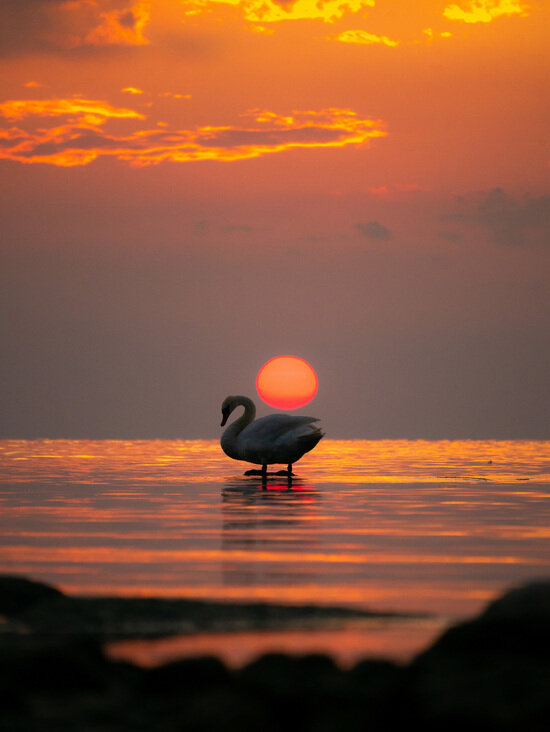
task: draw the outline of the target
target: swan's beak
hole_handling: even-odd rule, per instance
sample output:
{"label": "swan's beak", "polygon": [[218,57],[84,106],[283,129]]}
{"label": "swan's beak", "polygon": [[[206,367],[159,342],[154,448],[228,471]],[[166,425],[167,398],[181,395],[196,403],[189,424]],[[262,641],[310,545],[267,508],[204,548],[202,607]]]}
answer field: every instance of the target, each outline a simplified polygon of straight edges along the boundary
{"label": "swan's beak", "polygon": [[225,410],[222,410],[222,421],[220,426],[224,426],[225,425],[230,413],[231,412],[227,409],[223,409]]}

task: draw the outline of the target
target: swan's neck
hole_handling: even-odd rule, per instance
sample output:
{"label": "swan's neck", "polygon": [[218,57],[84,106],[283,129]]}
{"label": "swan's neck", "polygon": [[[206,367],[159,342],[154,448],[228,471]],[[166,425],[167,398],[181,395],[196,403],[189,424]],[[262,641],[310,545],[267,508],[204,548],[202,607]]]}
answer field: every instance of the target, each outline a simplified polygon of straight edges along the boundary
{"label": "swan's neck", "polygon": [[255,405],[250,398],[243,396],[239,396],[235,398],[237,401],[237,406],[244,406],[244,413],[230,424],[225,430],[222,436],[222,441],[225,441],[233,439],[249,424],[255,419],[256,411]]}

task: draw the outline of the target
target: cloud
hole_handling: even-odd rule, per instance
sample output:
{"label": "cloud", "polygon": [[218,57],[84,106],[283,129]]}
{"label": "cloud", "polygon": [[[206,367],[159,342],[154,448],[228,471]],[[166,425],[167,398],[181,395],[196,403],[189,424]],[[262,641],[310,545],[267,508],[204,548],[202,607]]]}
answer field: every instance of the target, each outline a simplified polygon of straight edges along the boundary
{"label": "cloud", "polygon": [[159,94],[159,98],[160,97],[178,100],[181,99],[188,99],[192,98],[192,94],[185,94],[169,92],[164,92]]}
{"label": "cloud", "polygon": [[437,38],[450,38],[454,35],[448,31],[437,32],[433,30],[434,29],[429,27],[423,29],[423,32],[426,37],[426,39],[430,42]]}
{"label": "cloud", "polygon": [[150,16],[150,2],[142,0],[60,0],[3,0],[0,6],[0,55],[70,51],[83,48],[138,46],[149,43],[144,34]]}
{"label": "cloud", "polygon": [[83,121],[91,117],[104,121],[109,118],[129,118],[146,119],[143,115],[134,110],[123,108],[116,108],[105,102],[78,98],[70,99],[28,100],[9,100],[0,104],[0,115],[10,120],[21,120],[26,117],[32,116],[43,117],[62,117],[67,116],[76,117]]}
{"label": "cloud", "polygon": [[384,45],[390,47],[395,47],[399,45],[399,41],[392,40],[386,36],[381,36],[370,33],[360,29],[355,30],[349,30],[341,32],[334,40],[345,43],[368,45]]}
{"label": "cloud", "polygon": [[356,224],[356,229],[359,230],[362,235],[369,238],[381,241],[387,241],[392,238],[392,233],[388,228],[376,221],[371,221],[367,223],[360,223]]}
{"label": "cloud", "polygon": [[519,0],[475,0],[461,5],[451,4],[444,9],[443,14],[446,19],[454,21],[460,21],[471,24],[478,23],[488,23],[499,17],[517,15],[524,17],[528,16],[528,4]]}
{"label": "cloud", "polygon": [[107,45],[132,46],[149,44],[144,34],[144,30],[150,18],[150,5],[146,2],[138,2],[128,7],[100,12],[100,23],[91,29],[84,39],[84,44],[98,46]]}
{"label": "cloud", "polygon": [[[9,100],[0,105],[0,115],[12,122],[24,122],[28,129],[16,127],[0,130],[1,145],[0,158],[25,163],[44,163],[67,167],[87,164],[100,157],[112,157],[139,166],[155,164],[163,161],[182,162],[205,160],[235,161],[291,149],[344,147],[351,144],[359,145],[386,134],[380,121],[359,118],[352,110],[331,108],[318,111],[295,111],[288,115],[282,115],[266,110],[254,110],[242,116],[240,124],[221,126],[205,126],[194,129],[142,128],[125,135],[108,134],[104,125],[111,120],[143,121],[145,116],[131,109],[113,107],[105,102],[80,99],[58,99],[54,100]],[[48,129],[44,126],[43,119],[51,117],[64,118]],[[40,127],[32,123],[40,120]]]}
{"label": "cloud", "polygon": [[494,243],[504,246],[520,246],[532,243],[543,244],[550,242],[550,196],[515,198],[507,194],[500,188],[496,188],[490,191],[463,199],[459,202],[463,211],[451,217],[457,220],[474,223],[487,229]]}
{"label": "cloud", "polygon": [[234,6],[240,8],[246,20],[255,23],[273,23],[283,21],[314,19],[329,22],[335,22],[348,13],[357,13],[375,6],[375,0],[298,0],[285,2],[272,0],[186,0],[185,5],[187,15],[195,15],[205,12],[210,12],[217,5]]}

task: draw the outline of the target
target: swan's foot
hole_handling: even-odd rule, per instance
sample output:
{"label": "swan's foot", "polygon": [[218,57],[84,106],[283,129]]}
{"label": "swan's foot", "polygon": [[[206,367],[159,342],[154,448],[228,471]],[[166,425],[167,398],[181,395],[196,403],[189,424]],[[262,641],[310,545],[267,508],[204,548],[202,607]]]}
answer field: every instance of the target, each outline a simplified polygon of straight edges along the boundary
{"label": "swan's foot", "polygon": [[270,473],[266,471],[257,469],[250,469],[244,472],[244,476],[260,476],[264,478],[271,476],[275,476],[294,477],[297,475],[291,471],[285,470],[281,470],[276,472]]}

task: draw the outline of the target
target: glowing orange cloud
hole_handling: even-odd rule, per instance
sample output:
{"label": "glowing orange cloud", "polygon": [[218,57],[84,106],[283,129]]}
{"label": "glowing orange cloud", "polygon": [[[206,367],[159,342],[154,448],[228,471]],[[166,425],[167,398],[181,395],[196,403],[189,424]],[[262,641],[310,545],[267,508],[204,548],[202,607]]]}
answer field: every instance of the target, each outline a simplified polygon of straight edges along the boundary
{"label": "glowing orange cloud", "polygon": [[422,31],[430,42],[436,38],[451,38],[453,34],[448,31],[444,31],[436,33],[432,28],[426,28]]}
{"label": "glowing orange cloud", "polygon": [[375,6],[375,0],[297,0],[293,3],[279,4],[271,0],[188,0],[184,2],[187,14],[194,15],[209,11],[214,5],[230,5],[241,9],[245,18],[251,22],[269,23],[290,20],[316,19],[328,22],[334,22],[342,17],[347,13],[357,13],[366,8]]}
{"label": "glowing orange cloud", "polygon": [[525,17],[528,15],[528,7],[527,3],[516,0],[480,0],[474,1],[472,0],[466,4],[466,9],[457,4],[453,4],[446,7],[443,13],[444,17],[449,20],[460,21],[467,23],[488,23],[501,16],[506,16],[519,15]]}
{"label": "glowing orange cloud", "polygon": [[357,30],[349,30],[341,32],[336,38],[335,40],[346,43],[369,45],[380,44],[390,47],[395,47],[399,45],[399,41],[392,40],[386,36],[379,36],[359,29]]}
{"label": "glowing orange cloud", "polygon": [[114,108],[104,103],[79,100],[12,100],[0,105],[0,115],[10,119],[21,119],[27,115],[48,116],[70,116],[66,124],[47,129],[42,127],[33,131],[13,127],[0,133],[0,158],[26,163],[44,163],[67,167],[87,164],[101,156],[113,157],[138,166],[155,164],[164,161],[182,162],[204,160],[234,161],[297,148],[329,148],[365,144],[370,138],[381,137],[386,134],[380,121],[359,118],[352,110],[331,108],[318,111],[295,111],[285,116],[269,111],[254,110],[243,116],[243,123],[237,125],[200,127],[194,130],[169,130],[159,124],[156,129],[142,129],[127,135],[109,135],[102,126],[108,118],[132,118],[142,120],[144,116],[132,110]]}
{"label": "glowing orange cloud", "polygon": [[128,9],[107,11],[100,13],[101,23],[90,31],[83,40],[86,45],[144,45],[149,43],[142,33],[150,18],[150,2],[139,2]]}
{"label": "glowing orange cloud", "polygon": [[34,0],[30,9],[28,3],[6,0],[0,4],[0,24],[10,31],[0,39],[3,52],[20,53],[26,50],[57,51],[69,51],[83,47],[140,46],[150,43],[143,33],[150,20],[151,4],[148,0]]}
{"label": "glowing orange cloud", "polygon": [[72,115],[83,116],[91,115],[95,118],[133,118],[144,119],[145,117],[134,110],[123,108],[116,108],[105,102],[76,98],[71,99],[29,100],[9,100],[0,104],[0,115],[11,120],[19,120],[29,116],[51,117]]}
{"label": "glowing orange cloud", "polygon": [[175,99],[190,99],[192,95],[190,94],[185,94],[168,92],[164,92],[158,95],[161,97]]}

